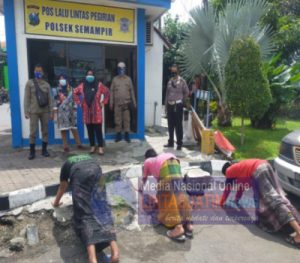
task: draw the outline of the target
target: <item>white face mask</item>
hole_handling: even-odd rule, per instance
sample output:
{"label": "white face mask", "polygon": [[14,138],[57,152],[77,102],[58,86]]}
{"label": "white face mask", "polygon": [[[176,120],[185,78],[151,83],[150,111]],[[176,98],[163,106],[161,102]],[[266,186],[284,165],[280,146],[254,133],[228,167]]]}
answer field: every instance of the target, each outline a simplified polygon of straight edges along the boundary
{"label": "white face mask", "polygon": [[64,79],[60,79],[59,82],[61,86],[66,86],[67,85],[67,81]]}

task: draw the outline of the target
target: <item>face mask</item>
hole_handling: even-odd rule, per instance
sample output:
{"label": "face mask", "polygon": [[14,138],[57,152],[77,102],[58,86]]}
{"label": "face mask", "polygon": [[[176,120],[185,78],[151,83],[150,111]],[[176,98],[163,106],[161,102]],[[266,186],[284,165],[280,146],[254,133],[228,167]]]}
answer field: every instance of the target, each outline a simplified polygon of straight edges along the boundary
{"label": "face mask", "polygon": [[65,79],[61,79],[60,78],[59,83],[61,86],[66,86],[67,85],[67,81]]}
{"label": "face mask", "polygon": [[94,82],[95,78],[95,77],[91,75],[87,75],[89,76],[86,76],[86,81],[90,83]]}
{"label": "face mask", "polygon": [[124,75],[125,73],[125,68],[120,68],[119,66],[118,71],[118,75]]}
{"label": "face mask", "polygon": [[43,75],[43,73],[41,72],[34,72],[34,75],[36,79],[41,79]]}
{"label": "face mask", "polygon": [[178,76],[177,75],[177,72],[171,72],[171,76],[174,77]]}

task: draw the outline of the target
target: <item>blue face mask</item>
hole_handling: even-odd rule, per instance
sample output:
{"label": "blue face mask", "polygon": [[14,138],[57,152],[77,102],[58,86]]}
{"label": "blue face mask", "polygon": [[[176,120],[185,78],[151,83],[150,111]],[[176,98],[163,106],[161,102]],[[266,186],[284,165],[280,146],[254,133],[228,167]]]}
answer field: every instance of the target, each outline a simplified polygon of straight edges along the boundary
{"label": "blue face mask", "polygon": [[41,72],[34,72],[34,75],[36,79],[41,79],[43,75]]}
{"label": "blue face mask", "polygon": [[90,83],[94,82],[95,78],[95,77],[91,75],[87,75],[89,76],[86,76],[86,81]]}
{"label": "blue face mask", "polygon": [[121,67],[123,68],[119,67],[118,68],[118,75],[125,75],[125,68]]}

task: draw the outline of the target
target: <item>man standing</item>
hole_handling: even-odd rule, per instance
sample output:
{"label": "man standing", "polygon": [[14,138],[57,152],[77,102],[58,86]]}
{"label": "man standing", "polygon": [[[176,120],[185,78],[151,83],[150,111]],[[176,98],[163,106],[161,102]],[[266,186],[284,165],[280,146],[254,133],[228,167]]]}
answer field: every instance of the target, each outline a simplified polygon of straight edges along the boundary
{"label": "man standing", "polygon": [[121,133],[122,129],[122,124],[124,127],[125,135],[125,139],[129,144],[130,142],[129,134],[130,130],[130,112],[133,106],[136,110],[136,101],[132,81],[130,77],[125,74],[126,70],[126,65],[121,61],[118,65],[118,76],[114,77],[111,85],[110,108],[112,111],[114,108],[116,138],[115,141],[117,142],[121,141],[122,137]]}
{"label": "man standing", "polygon": [[28,159],[31,160],[35,158],[35,139],[39,121],[40,121],[41,125],[42,137],[42,154],[45,158],[50,156],[47,150],[48,138],[48,122],[49,118],[53,120],[53,112],[51,90],[49,83],[42,79],[43,75],[43,69],[41,65],[37,64],[34,69],[34,78],[29,80],[26,84],[25,90],[24,101],[24,110],[25,118],[30,120],[30,153]]}
{"label": "man standing", "polygon": [[169,138],[168,143],[163,147],[167,147],[174,148],[174,130],[176,131],[177,145],[177,150],[181,150],[182,146],[183,132],[183,128],[182,124],[183,118],[183,100],[189,96],[189,90],[185,80],[180,76],[179,77],[178,66],[174,64],[171,68],[172,77],[168,83],[166,93],[165,105],[167,113],[168,123]]}

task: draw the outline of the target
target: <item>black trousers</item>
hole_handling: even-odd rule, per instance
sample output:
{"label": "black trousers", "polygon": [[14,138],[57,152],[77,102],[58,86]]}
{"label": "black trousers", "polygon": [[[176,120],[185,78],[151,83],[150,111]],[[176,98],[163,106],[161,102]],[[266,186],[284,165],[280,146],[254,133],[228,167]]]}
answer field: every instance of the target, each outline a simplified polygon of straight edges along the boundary
{"label": "black trousers", "polygon": [[90,146],[92,147],[95,146],[95,134],[97,139],[98,145],[99,147],[103,147],[103,139],[102,128],[102,124],[86,124],[87,129],[88,133],[88,137],[90,142]]}
{"label": "black trousers", "polygon": [[169,135],[169,139],[168,144],[173,145],[174,143],[174,129],[176,132],[177,144],[178,146],[182,146],[183,134],[183,128],[182,124],[183,118],[183,103],[178,103],[180,104],[170,105],[168,103],[167,108],[168,127]]}

